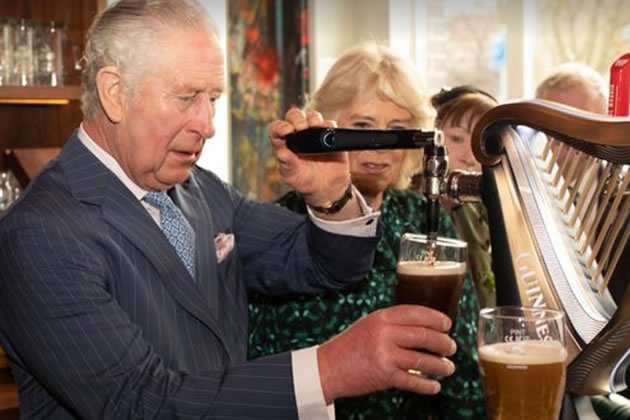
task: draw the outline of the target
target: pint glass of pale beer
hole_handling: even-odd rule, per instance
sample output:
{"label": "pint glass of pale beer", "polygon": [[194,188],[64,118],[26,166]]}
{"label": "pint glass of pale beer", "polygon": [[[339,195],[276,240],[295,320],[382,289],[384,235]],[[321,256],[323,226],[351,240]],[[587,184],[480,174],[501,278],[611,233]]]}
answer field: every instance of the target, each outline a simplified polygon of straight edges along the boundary
{"label": "pint glass of pale beer", "polygon": [[565,332],[564,315],[561,311],[542,308],[507,307],[485,308],[480,311],[478,334],[478,357],[487,410],[489,418],[495,420],[557,420],[560,414],[565,385],[567,352],[565,345]]}
{"label": "pint glass of pale beer", "polygon": [[466,269],[466,254],[467,246],[466,242],[460,240],[440,237],[431,244],[426,235],[406,233],[401,237],[396,275],[397,275],[396,302],[400,304],[415,304],[430,307],[442,312],[454,320],[456,315],[459,301],[461,296]]}

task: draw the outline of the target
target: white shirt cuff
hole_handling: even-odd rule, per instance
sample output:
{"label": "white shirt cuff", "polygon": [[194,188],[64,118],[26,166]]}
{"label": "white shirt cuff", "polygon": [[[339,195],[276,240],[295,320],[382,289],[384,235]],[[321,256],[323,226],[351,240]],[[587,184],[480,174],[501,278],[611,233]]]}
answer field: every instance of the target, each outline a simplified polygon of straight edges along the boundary
{"label": "white shirt cuff", "polygon": [[377,220],[380,215],[379,211],[374,211],[367,203],[362,195],[353,184],[352,188],[359,201],[362,211],[364,215],[358,218],[341,221],[331,221],[322,219],[317,217],[307,204],[306,205],[309,216],[315,225],[321,229],[334,234],[339,234],[348,236],[363,237],[372,237],[376,236],[377,226]]}
{"label": "white shirt cuff", "polygon": [[294,383],[296,403],[298,411],[298,418],[302,420],[325,420],[335,420],[334,402],[327,406],[324,399],[319,372],[317,358],[317,346],[314,346],[292,352],[292,371]]}

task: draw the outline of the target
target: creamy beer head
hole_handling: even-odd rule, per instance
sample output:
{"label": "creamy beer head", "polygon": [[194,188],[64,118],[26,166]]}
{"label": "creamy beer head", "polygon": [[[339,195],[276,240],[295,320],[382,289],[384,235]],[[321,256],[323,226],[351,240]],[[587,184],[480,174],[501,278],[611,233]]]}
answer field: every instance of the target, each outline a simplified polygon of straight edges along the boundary
{"label": "creamy beer head", "polygon": [[413,276],[448,276],[461,275],[465,274],[466,269],[466,265],[464,262],[444,261],[437,261],[432,264],[422,261],[400,261],[397,266],[397,274]]}
{"label": "creamy beer head", "polygon": [[479,348],[479,363],[488,414],[491,419],[520,420],[557,420],[560,411],[565,386],[567,351],[560,341],[545,341],[523,340],[524,341],[506,342],[484,345]]}
{"label": "creamy beer head", "polygon": [[555,363],[564,363],[567,358],[567,351],[563,344],[557,341],[550,340],[550,341],[525,340],[514,342],[506,342],[484,345],[478,350],[479,358],[491,362],[515,365],[535,365]]}
{"label": "creamy beer head", "polygon": [[400,261],[397,266],[397,278],[398,282],[396,291],[397,303],[402,304],[416,304],[431,307],[444,313],[454,320],[457,311],[459,300],[461,296],[466,268],[465,262],[443,261],[438,261],[432,264],[420,261]]}

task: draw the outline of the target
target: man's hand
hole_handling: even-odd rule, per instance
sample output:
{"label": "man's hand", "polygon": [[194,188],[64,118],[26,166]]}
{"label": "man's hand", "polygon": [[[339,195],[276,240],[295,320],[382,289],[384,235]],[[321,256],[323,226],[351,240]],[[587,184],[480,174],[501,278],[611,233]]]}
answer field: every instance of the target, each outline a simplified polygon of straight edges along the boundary
{"label": "man's hand", "polygon": [[338,398],[364,394],[393,387],[422,394],[437,394],[441,388],[439,382],[422,376],[410,374],[409,370],[441,376],[451,375],[455,369],[453,363],[444,357],[455,353],[457,344],[446,334],[452,324],[447,316],[430,308],[416,305],[400,305],[376,311],[358,320],[346,330],[323,344],[317,349],[319,370],[324,396],[327,404]]}
{"label": "man's hand", "polygon": [[[279,120],[272,123],[269,129],[269,135],[278,164],[279,172],[282,178],[295,190],[301,193],[310,206],[321,207],[340,199],[351,182],[347,152],[330,153],[318,155],[297,155],[287,148],[285,138],[288,134],[311,127],[334,127],[336,122],[329,120],[324,120],[320,113],[313,111],[305,112],[296,108],[291,108],[286,115],[286,120]],[[354,196],[345,207],[341,217],[333,217],[339,220],[360,216],[360,210]]]}

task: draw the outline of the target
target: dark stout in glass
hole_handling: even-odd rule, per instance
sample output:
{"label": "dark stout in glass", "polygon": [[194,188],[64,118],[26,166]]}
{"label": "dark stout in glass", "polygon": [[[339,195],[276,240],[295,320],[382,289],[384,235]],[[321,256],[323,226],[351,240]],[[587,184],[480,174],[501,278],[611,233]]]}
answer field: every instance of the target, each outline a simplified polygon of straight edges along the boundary
{"label": "dark stout in glass", "polygon": [[396,273],[398,281],[396,292],[396,299],[398,304],[415,304],[430,307],[442,312],[454,320],[456,315],[459,302],[461,296],[466,268],[466,264],[462,262],[438,261],[433,264],[421,261],[402,261],[398,263]]}
{"label": "dark stout in glass", "polygon": [[557,420],[560,413],[565,384],[567,351],[559,341],[540,341],[526,340],[526,341],[489,344],[479,348],[479,362],[487,409],[490,420]]}

